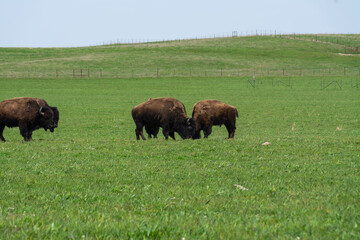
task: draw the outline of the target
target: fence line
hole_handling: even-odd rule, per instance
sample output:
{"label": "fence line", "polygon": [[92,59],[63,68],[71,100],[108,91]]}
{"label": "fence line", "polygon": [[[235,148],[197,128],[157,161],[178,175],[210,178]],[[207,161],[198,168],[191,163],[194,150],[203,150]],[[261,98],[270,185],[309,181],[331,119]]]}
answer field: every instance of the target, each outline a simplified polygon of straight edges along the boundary
{"label": "fence line", "polygon": [[360,76],[360,67],[351,67],[311,69],[293,69],[289,68],[271,69],[239,69],[215,68],[211,69],[195,68],[182,69],[174,68],[165,68],[157,67],[153,69],[145,68],[119,68],[103,69],[99,68],[69,69],[41,70],[36,69],[20,70],[16,69],[16,70],[7,69],[7,71],[0,72],[0,78],[5,78],[9,79],[14,78],[149,78],[172,77],[245,77],[249,76],[252,77],[267,76],[271,77],[282,76],[305,77],[336,76],[340,77],[347,76]]}
{"label": "fence line", "polygon": [[360,53],[360,37],[354,37],[354,41],[350,41],[348,38],[344,39],[343,36],[353,35],[351,34],[334,34],[322,33],[318,34],[300,33],[290,32],[292,33],[286,33],[274,30],[252,30],[250,31],[234,31],[225,33],[201,35],[199,36],[185,38],[165,39],[118,39],[111,41],[104,42],[96,44],[95,46],[108,45],[131,44],[148,44],[160,42],[183,41],[203,39],[227,38],[234,37],[248,37],[265,36],[279,38],[284,38],[294,40],[314,41],[314,42],[335,44],[340,46],[344,49],[344,53]]}

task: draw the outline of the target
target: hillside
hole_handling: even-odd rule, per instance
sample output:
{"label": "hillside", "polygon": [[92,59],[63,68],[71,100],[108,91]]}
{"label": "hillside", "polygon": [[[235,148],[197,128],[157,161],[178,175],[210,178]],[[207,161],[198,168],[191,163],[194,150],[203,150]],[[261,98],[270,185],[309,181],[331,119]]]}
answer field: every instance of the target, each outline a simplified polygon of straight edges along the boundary
{"label": "hillside", "polygon": [[246,76],[254,74],[277,75],[286,74],[290,75],[319,74],[330,72],[341,75],[347,67],[347,74],[354,75],[359,74],[360,56],[356,47],[360,40],[360,35],[326,35],[322,36],[314,35],[302,35],[294,37],[288,36],[261,36],[189,40],[149,43],[108,45],[80,48],[0,48],[0,77],[4,78],[45,77],[49,78],[58,77],[72,77],[75,69],[90,69],[90,76],[114,78],[169,76]]}

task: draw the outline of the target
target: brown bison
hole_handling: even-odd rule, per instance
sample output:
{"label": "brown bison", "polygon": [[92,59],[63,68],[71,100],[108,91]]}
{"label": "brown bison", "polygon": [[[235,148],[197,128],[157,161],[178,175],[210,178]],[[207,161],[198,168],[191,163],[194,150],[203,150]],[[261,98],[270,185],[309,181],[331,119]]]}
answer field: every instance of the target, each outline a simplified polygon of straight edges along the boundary
{"label": "brown bison", "polygon": [[10,127],[19,127],[20,133],[24,138],[25,141],[30,141],[32,138],[32,132],[37,129],[41,128],[48,129],[52,132],[58,126],[59,116],[59,112],[57,108],[49,106],[46,101],[42,99],[34,98],[23,97],[19,98],[8,99],[0,102],[0,140],[5,141],[5,139],[3,136],[3,131],[5,126]]}
{"label": "brown bison", "polygon": [[152,134],[156,138],[158,132],[160,127],[162,127],[165,138],[167,140],[169,136],[175,139],[174,133],[176,132],[184,139],[191,138],[193,131],[194,127],[194,123],[192,119],[188,118],[186,113],[185,106],[179,100],[172,98],[158,98],[152,99],[150,98],[149,100],[140,104],[136,106],[132,110],[132,116],[136,126],[136,130],[135,131],[137,140],[141,138],[145,140],[143,133],[143,128],[144,126],[150,138]]}
{"label": "brown bison", "polygon": [[192,113],[192,117],[195,122],[195,132],[192,137],[194,139],[200,139],[200,131],[203,130],[204,134],[204,138],[206,138],[211,134],[213,125],[217,125],[221,126],[223,123],[226,127],[229,135],[228,136],[229,138],[233,138],[235,133],[236,127],[236,117],[238,117],[237,109],[233,106],[229,105],[217,100],[204,100],[199,102],[194,105]]}

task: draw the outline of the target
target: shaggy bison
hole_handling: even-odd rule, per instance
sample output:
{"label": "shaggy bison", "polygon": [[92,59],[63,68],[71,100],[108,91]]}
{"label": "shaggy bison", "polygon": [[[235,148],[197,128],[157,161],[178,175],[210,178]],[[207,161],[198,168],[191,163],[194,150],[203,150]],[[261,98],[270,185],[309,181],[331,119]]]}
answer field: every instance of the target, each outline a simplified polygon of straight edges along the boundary
{"label": "shaggy bison", "polygon": [[229,105],[217,100],[204,100],[199,102],[194,105],[192,113],[192,117],[195,122],[195,132],[192,137],[194,139],[200,139],[200,131],[203,130],[204,134],[204,138],[206,138],[211,134],[213,125],[217,125],[221,126],[223,123],[226,127],[229,135],[228,136],[229,138],[233,138],[235,133],[236,127],[236,117],[238,117],[237,109],[233,106]]}
{"label": "shaggy bison", "polygon": [[8,99],[0,102],[0,140],[5,141],[5,139],[3,136],[3,131],[5,126],[10,127],[19,127],[20,133],[24,138],[25,141],[30,141],[32,138],[32,132],[37,129],[41,128],[48,129],[52,132],[58,126],[59,116],[59,110],[55,107],[50,107],[44,99],[21,97],[23,98],[18,98]]}
{"label": "shaggy bison", "polygon": [[174,133],[176,132],[184,139],[191,138],[194,128],[194,123],[191,119],[187,117],[186,111],[184,106],[179,100],[172,98],[158,98],[152,99],[150,98],[149,100],[140,104],[136,106],[132,109],[132,116],[136,126],[136,130],[135,131],[137,140],[141,139],[145,140],[143,133],[143,128],[144,126],[150,138],[152,134],[156,138],[158,132],[160,127],[162,127],[165,138],[167,140],[169,136],[175,139]]}

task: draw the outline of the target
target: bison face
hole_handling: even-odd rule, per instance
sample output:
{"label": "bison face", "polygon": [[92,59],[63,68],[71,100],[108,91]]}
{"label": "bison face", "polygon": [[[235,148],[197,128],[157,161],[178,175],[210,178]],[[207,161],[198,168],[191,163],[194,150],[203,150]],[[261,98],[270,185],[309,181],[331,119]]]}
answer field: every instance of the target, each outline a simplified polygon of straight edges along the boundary
{"label": "bison face", "polygon": [[183,139],[187,139],[192,137],[195,131],[195,122],[192,118],[188,118],[183,121],[183,122],[179,124],[177,132],[182,138]]}
{"label": "bison face", "polygon": [[56,125],[54,115],[54,113],[52,109],[48,107],[42,107],[39,109],[38,116],[38,125],[43,128],[44,128],[46,132],[49,128],[51,132],[53,132]]}
{"label": "bison face", "polygon": [[53,132],[55,127],[56,129],[58,126],[59,116],[59,112],[57,108],[55,107],[50,107],[53,112],[54,116],[53,121],[54,119],[53,124],[54,127],[49,129],[51,130],[49,131]]}

